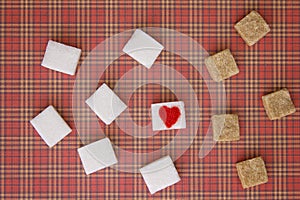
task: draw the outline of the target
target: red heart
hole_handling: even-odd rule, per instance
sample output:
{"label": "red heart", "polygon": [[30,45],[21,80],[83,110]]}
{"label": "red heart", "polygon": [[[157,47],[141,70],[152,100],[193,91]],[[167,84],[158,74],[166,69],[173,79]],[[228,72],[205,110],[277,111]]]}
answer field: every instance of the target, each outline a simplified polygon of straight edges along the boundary
{"label": "red heart", "polygon": [[173,126],[177,121],[179,118],[181,114],[181,113],[179,108],[175,106],[170,108],[166,106],[162,106],[159,110],[159,113],[160,117],[165,124],[167,128],[169,128]]}

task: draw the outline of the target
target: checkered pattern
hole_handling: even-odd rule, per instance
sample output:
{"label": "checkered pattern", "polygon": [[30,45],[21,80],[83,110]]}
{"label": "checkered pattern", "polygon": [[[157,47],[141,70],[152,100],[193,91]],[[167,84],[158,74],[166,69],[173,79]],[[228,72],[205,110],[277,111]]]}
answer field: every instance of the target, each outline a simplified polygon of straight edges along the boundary
{"label": "checkered pattern", "polygon": [[[74,2],[62,1],[44,1],[25,0],[21,1],[0,1],[1,31],[0,72],[1,76],[0,161],[1,199],[141,199],[145,198],[162,199],[300,199],[300,81],[300,59],[300,1],[267,0],[263,1],[202,1],[197,0],[185,1],[160,1],[90,0]],[[219,143],[208,156],[201,161],[198,157],[198,151],[209,123],[209,110],[208,92],[202,80],[186,62],[166,53],[159,58],[161,62],[173,66],[184,74],[190,81],[199,96],[201,108],[199,132],[192,146],[175,164],[182,179],[181,182],[151,196],[139,174],[122,173],[108,168],[89,176],[85,175],[76,151],[81,145],[72,117],[72,91],[75,77],[49,70],[40,66],[47,42],[50,39],[83,49],[82,58],[101,41],[124,30],[145,26],[151,26],[175,29],[188,35],[201,43],[210,54],[230,47],[241,73],[225,81],[228,101],[228,111],[239,114],[241,134],[241,141],[232,143]],[[47,147],[28,121],[49,104],[54,105],[63,117],[73,129],[72,133],[52,149]],[[232,25],[253,9],[258,10],[270,25],[271,31],[268,35],[252,47],[248,47],[235,31]],[[298,112],[281,120],[273,121],[267,119],[260,96],[283,87],[288,87]],[[259,155],[265,160],[269,178],[269,183],[246,190],[242,189],[235,167],[235,163]],[[134,99],[131,106],[133,119],[144,124],[144,118],[150,117],[145,113],[147,102],[147,94],[152,95],[156,92],[161,100],[173,100],[174,96],[166,89],[161,90],[156,86],[148,86],[137,90],[136,95],[144,99]],[[157,149],[171,140],[174,134],[156,136],[160,142],[147,146],[145,141],[135,140],[124,144],[125,134],[118,135],[118,128],[113,126],[106,130],[114,143],[134,151]],[[125,67],[107,71],[101,79],[113,87],[120,75],[129,69]],[[118,67],[122,62],[133,63],[130,58],[124,57],[112,65]]]}

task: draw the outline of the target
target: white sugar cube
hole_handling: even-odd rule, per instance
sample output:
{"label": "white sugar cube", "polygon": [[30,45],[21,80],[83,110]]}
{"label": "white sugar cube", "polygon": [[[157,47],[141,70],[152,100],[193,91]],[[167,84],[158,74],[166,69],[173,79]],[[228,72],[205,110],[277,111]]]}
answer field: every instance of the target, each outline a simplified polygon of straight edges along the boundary
{"label": "white sugar cube", "polygon": [[174,184],[180,181],[181,180],[170,156],[165,156],[147,165],[140,169],[141,174],[151,194],[155,194],[154,193]]}
{"label": "white sugar cube", "polygon": [[80,148],[78,150],[79,155],[85,171],[87,175],[88,175],[97,171],[115,164],[118,162],[114,151],[110,141],[108,138],[104,138]]}
{"label": "white sugar cube", "polygon": [[153,38],[141,30],[137,29],[126,44],[123,49],[123,52],[127,54],[144,66],[147,68],[151,68],[151,67],[163,49],[164,47],[158,42]]}
{"label": "white sugar cube", "polygon": [[178,129],[182,129],[186,128],[186,123],[184,106],[184,102],[183,101],[179,101],[177,102],[170,102],[153,104],[151,105],[152,119],[152,127],[153,131],[163,130]]}
{"label": "white sugar cube", "polygon": [[35,129],[45,142],[50,148],[52,147],[60,141],[72,131],[70,127],[68,125],[59,114],[52,105],[50,105],[44,110],[34,118],[30,121],[30,122]]}
{"label": "white sugar cube", "polygon": [[80,57],[81,51],[82,50],[71,46],[69,46],[50,40],[49,39],[46,49],[43,60],[41,65],[44,67],[57,71],[71,75],[74,75],[76,71],[77,65]]}
{"label": "white sugar cube", "polygon": [[85,101],[88,105],[104,123],[107,125],[111,124],[127,107],[127,106],[110,88],[104,83]]}

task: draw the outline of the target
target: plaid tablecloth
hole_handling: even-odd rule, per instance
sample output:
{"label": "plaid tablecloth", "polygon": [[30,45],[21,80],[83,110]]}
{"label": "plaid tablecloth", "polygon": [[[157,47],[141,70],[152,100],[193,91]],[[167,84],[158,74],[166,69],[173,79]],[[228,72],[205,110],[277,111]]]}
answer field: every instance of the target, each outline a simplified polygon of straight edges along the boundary
{"label": "plaid tablecloth", "polygon": [[[173,199],[300,199],[300,23],[300,1],[258,1],[200,1],[196,0],[184,1],[140,1],[110,0],[94,1],[90,0],[80,1],[46,1],[25,0],[21,1],[1,1],[1,47],[0,90],[1,98],[0,171],[1,199]],[[200,43],[210,54],[229,47],[235,57],[241,73],[225,81],[228,102],[227,111],[239,113],[241,130],[241,141],[232,143],[219,143],[207,157],[199,159],[198,155],[209,121],[209,116],[202,117],[198,134],[189,150],[180,158],[175,163],[182,180],[177,184],[151,196],[140,174],[126,173],[107,168],[86,177],[76,150],[82,145],[75,127],[72,114],[72,91],[76,77],[49,70],[40,66],[47,42],[50,39],[78,47],[83,50],[81,61],[97,44],[119,32],[140,27],[160,27],[173,29],[188,35]],[[54,105],[72,128],[73,132],[53,148],[49,149],[34,130],[28,121],[50,104]],[[233,28],[234,24],[252,9],[258,10],[270,25],[271,32],[256,45],[248,47]],[[267,93],[283,87],[288,87],[298,112],[280,120],[269,121],[262,106],[261,96]],[[241,188],[234,163],[259,155],[265,160],[269,178],[269,183],[245,190]],[[145,112],[146,101],[133,100],[132,117],[140,124],[149,116]],[[199,96],[207,94],[203,81],[190,70],[186,70],[185,74]],[[154,95],[152,91],[162,91],[162,99],[174,99],[170,91],[151,85],[138,90],[136,96]],[[108,82],[112,88],[119,77],[117,72],[113,70],[104,75],[102,80]],[[121,145],[125,134],[118,134],[117,127],[113,127],[112,141]],[[128,148],[133,151],[146,150],[146,143],[132,142]],[[160,135],[161,146],[167,144],[173,136]],[[180,64],[170,57],[161,62]],[[202,102],[203,112],[209,109],[209,103]]]}

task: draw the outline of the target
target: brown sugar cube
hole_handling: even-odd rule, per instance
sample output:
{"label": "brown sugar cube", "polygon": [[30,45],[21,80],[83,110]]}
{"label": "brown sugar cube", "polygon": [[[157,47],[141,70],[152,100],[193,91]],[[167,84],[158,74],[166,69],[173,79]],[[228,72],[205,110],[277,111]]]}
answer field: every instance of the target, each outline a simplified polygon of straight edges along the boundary
{"label": "brown sugar cube", "polygon": [[235,141],[240,140],[238,115],[234,114],[223,114],[219,115],[215,115],[212,117],[213,135],[213,139],[216,141]]}
{"label": "brown sugar cube", "polygon": [[292,114],[292,113],[296,112],[295,106],[294,105],[291,99],[289,92],[286,88],[285,88],[278,91],[262,96],[263,104],[269,119],[273,120],[282,118],[283,117]]}
{"label": "brown sugar cube", "polygon": [[267,173],[263,159],[261,157],[257,157],[248,160],[237,163],[236,166],[239,178],[242,184],[242,186],[244,189],[262,184],[268,182],[268,178]]}
{"label": "brown sugar cube", "polygon": [[237,23],[234,27],[246,43],[250,46],[254,45],[256,43],[267,34],[270,30],[269,26],[260,14],[256,11],[251,11],[251,12]]}
{"label": "brown sugar cube", "polygon": [[239,70],[236,63],[234,58],[229,49],[226,49],[206,58],[205,60],[205,64],[211,77],[214,81],[219,82],[239,73]]}

